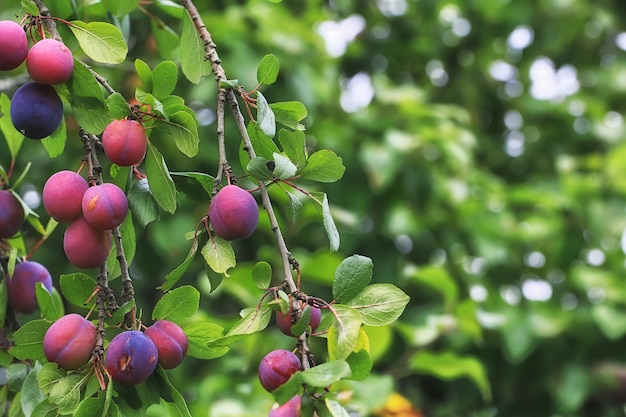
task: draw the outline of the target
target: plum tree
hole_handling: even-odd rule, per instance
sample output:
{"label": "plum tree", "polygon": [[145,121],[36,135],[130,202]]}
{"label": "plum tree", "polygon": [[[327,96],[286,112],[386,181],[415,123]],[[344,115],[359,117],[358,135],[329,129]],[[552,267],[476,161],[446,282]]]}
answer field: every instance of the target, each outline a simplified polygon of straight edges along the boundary
{"label": "plum tree", "polygon": [[41,139],[50,135],[60,126],[63,116],[63,104],[55,89],[51,86],[34,82],[29,82],[17,89],[12,98],[10,108],[10,114],[12,122],[15,128],[25,136],[31,139]]}
{"label": "plum tree", "polygon": [[12,237],[14,235],[18,232],[24,223],[25,217],[24,209],[18,199],[8,190],[0,190],[0,239]]}
{"label": "plum tree", "polygon": [[296,395],[286,402],[280,406],[271,410],[270,409],[269,417],[301,417],[301,402],[302,398],[300,395]]}
{"label": "plum tree", "polygon": [[27,314],[34,312],[38,307],[36,296],[36,283],[41,282],[49,293],[52,289],[52,278],[46,267],[39,263],[34,261],[26,261],[17,264],[12,275],[9,276],[7,281],[8,303],[16,312]]}
{"label": "plum tree", "polygon": [[[276,313],[276,320],[277,326],[283,334],[293,337],[298,337],[299,335],[294,334],[292,331],[292,327],[295,323],[293,320],[293,310],[290,304],[289,312],[283,314],[279,309]],[[313,333],[315,331],[321,320],[321,310],[314,306],[310,306],[310,313],[308,326],[310,326]],[[302,310],[306,307],[304,302],[300,302]]]}
{"label": "plum tree", "polygon": [[24,29],[16,22],[8,20],[2,20],[0,23],[0,70],[5,71],[11,70],[17,68],[26,58],[28,51],[28,41]]}
{"label": "plum tree", "polygon": [[80,175],[72,171],[67,170],[63,170],[51,175],[44,185],[42,193],[43,204],[48,214],[58,222],[69,222],[81,216],[82,212],[82,201],[83,195],[89,187],[87,181]]}
{"label": "plum tree", "polygon": [[104,184],[93,186],[86,190],[82,198],[82,212],[86,221],[94,228],[102,230],[110,230],[120,225],[124,220],[128,211],[128,200],[123,190],[114,184],[110,183],[104,183]]}
{"label": "plum tree", "polygon": [[28,73],[34,81],[43,84],[60,84],[65,82],[71,77],[74,67],[74,62],[72,53],[68,47],[62,42],[55,39],[47,38],[36,42],[30,49],[26,57],[26,65]]}
{"label": "plum tree", "polygon": [[44,353],[48,361],[57,363],[60,368],[67,370],[75,370],[87,363],[91,356],[96,343],[97,335],[96,326],[91,322],[78,314],[72,313],[64,316],[59,319],[50,326],[44,335],[43,344]]}
{"label": "plum tree", "polygon": [[164,369],[171,369],[177,367],[183,360],[187,353],[188,347],[188,340],[184,332],[177,324],[167,320],[158,320],[145,330],[145,334],[153,341],[157,348],[159,357],[158,362]]}
{"label": "plum tree", "polygon": [[111,341],[106,351],[105,360],[107,371],[113,380],[124,385],[135,385],[140,383],[147,379],[153,372],[158,362],[158,351],[156,345],[147,335],[140,331],[134,330],[130,330],[121,333],[115,336]]}
{"label": "plum tree", "polygon": [[112,245],[112,240],[110,231],[96,229],[91,226],[83,217],[79,217],[68,225],[64,235],[63,242],[64,251],[70,263],[79,268],[94,268],[100,266],[105,262]]}
{"label": "plum tree", "polygon": [[288,381],[292,375],[301,369],[301,361],[293,352],[283,349],[277,349],[266,354],[259,365],[258,374],[261,385],[269,392],[273,391]]}
{"label": "plum tree", "polygon": [[225,186],[215,195],[211,201],[209,211],[209,219],[215,233],[219,236],[227,240],[233,240],[244,239],[250,236],[257,227],[259,214],[258,206],[255,200],[249,192],[235,185],[230,184]]}
{"label": "plum tree", "polygon": [[118,165],[123,166],[129,166],[137,164],[141,162],[145,156],[147,144],[147,139],[143,125],[136,120],[126,119],[121,120],[115,120],[108,125],[102,134],[102,144],[105,154],[109,160]]}

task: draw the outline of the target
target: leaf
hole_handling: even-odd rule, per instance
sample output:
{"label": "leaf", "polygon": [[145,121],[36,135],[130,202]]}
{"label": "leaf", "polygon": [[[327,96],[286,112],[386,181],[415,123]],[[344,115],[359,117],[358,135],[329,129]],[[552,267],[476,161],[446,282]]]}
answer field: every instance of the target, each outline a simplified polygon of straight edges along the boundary
{"label": "leaf", "polygon": [[[15,159],[16,155],[17,155],[25,137],[15,129],[10,117],[10,99],[6,94],[2,93],[0,96],[0,131],[3,135],[8,146],[11,159]],[[29,4],[33,3],[28,2]]]}
{"label": "leaf", "polygon": [[257,124],[259,128],[267,137],[272,138],[276,135],[276,125],[275,118],[274,114],[269,106],[267,101],[259,90],[257,93]]}
{"label": "leaf", "polygon": [[281,153],[277,146],[271,138],[264,134],[258,126],[256,122],[251,121],[247,127],[247,132],[250,138],[253,147],[255,151],[257,156],[265,158],[267,160],[271,160],[274,153]]}
{"label": "leaf", "polygon": [[228,270],[236,265],[236,260],[234,251],[229,241],[226,240],[217,236],[214,236],[208,240],[206,244],[202,247],[201,252],[208,266],[215,272],[221,274],[227,274]]}
{"label": "leaf", "polygon": [[227,334],[227,336],[251,334],[265,329],[268,325],[273,312],[267,305],[262,305],[257,308],[253,307],[242,310],[242,317],[230,330]]}
{"label": "leaf", "polygon": [[155,372],[155,377],[157,378],[159,387],[159,393],[162,401],[161,401],[168,413],[167,415],[173,417],[192,417],[184,398],[170,382],[165,371],[159,365]]}
{"label": "leaf", "polygon": [[299,170],[307,164],[307,154],[305,142],[305,134],[301,131],[290,131],[283,129],[281,129],[278,134],[278,139],[284,153]]}
{"label": "leaf", "polygon": [[352,374],[346,379],[357,380],[363,380],[368,377],[373,366],[373,360],[369,352],[369,337],[362,327],[359,332],[357,343],[352,353],[348,356],[346,360],[350,367]]}
{"label": "leaf", "polygon": [[258,261],[255,265],[252,270],[252,278],[257,288],[262,289],[267,289],[271,283],[272,275],[272,270],[271,266],[268,262],[262,261]]}
{"label": "leaf", "polygon": [[420,373],[428,374],[446,380],[468,377],[479,389],[484,399],[489,402],[491,396],[491,390],[489,380],[483,365],[478,359],[470,356],[461,357],[450,351],[439,352],[430,352],[426,350],[420,350],[410,358],[408,364],[411,369]]}
{"label": "leaf", "polygon": [[328,331],[328,351],[330,360],[345,360],[354,350],[357,345],[358,337],[362,322],[361,314],[355,309],[341,305],[334,305],[334,309],[337,316],[333,315],[332,324]]}
{"label": "leaf", "polygon": [[151,92],[153,88],[154,83],[153,82],[152,71],[149,65],[144,61],[140,59],[135,59],[134,66],[135,66],[135,70],[137,74],[143,85],[143,92]]}
{"label": "leaf", "polygon": [[41,142],[51,158],[54,158],[61,155],[64,151],[67,138],[66,125],[65,119],[63,118],[59,127],[50,135],[42,139]]}
{"label": "leaf", "polygon": [[270,106],[275,116],[276,121],[287,127],[296,131],[301,131],[306,128],[300,123],[308,114],[306,107],[300,101],[288,101],[286,102],[271,103]]}
{"label": "leaf", "polygon": [[53,322],[64,315],[63,301],[55,287],[52,287],[52,291],[49,293],[40,281],[35,284],[35,292],[40,311],[41,317]]}
{"label": "leaf", "polygon": [[79,61],[75,59],[74,69],[70,78],[66,84],[69,91],[68,97],[78,124],[87,131],[94,134],[100,134],[109,123],[113,120],[108,111],[100,85],[85,65]]}
{"label": "leaf", "polygon": [[342,360],[337,360],[324,363],[303,371],[301,374],[303,382],[310,386],[323,388],[350,376],[351,372],[350,367],[346,361]]}
{"label": "leaf", "polygon": [[25,416],[30,416],[37,405],[44,401],[46,397],[40,389],[37,382],[37,376],[42,366],[38,361],[27,375],[21,388],[21,396],[20,401],[22,410]]}
{"label": "leaf", "polygon": [[38,373],[37,378],[38,384],[44,394],[48,394],[52,388],[66,373],[58,367],[56,363],[50,362],[44,365]]}
{"label": "leaf", "polygon": [[195,28],[191,17],[186,10],[183,18],[183,24],[180,43],[181,68],[183,73],[189,81],[195,84],[199,83],[203,76],[210,72],[210,64],[204,59],[205,53],[203,42],[198,32]]}
{"label": "leaf", "polygon": [[167,166],[163,157],[156,147],[149,141],[146,156],[146,173],[151,193],[155,200],[162,209],[170,213],[174,213],[177,205],[176,196],[176,189],[172,178],[168,170]]}
{"label": "leaf", "polygon": [[292,178],[296,175],[297,169],[296,165],[290,161],[288,157],[278,153],[274,153],[274,159],[273,159],[275,166],[273,172],[276,177],[282,180],[286,180]]}
{"label": "leaf", "polygon": [[400,289],[391,284],[373,284],[368,286],[353,298],[345,303],[360,311],[364,324],[370,326],[384,326],[392,323],[399,318],[408,302],[410,297]]}
{"label": "leaf", "polygon": [[337,401],[326,398],[325,400],[325,404],[328,409],[329,412],[332,417],[350,417],[350,415]]}
{"label": "leaf", "polygon": [[280,65],[278,59],[272,54],[268,54],[263,57],[257,69],[257,80],[259,84],[264,85],[269,85],[273,84],[276,80],[279,72]]}
{"label": "leaf", "polygon": [[60,379],[52,386],[48,396],[49,403],[57,404],[60,414],[73,414],[74,411],[78,406],[80,402],[80,392],[82,385],[80,383],[84,376],[77,374],[69,374]]}
{"label": "leaf", "polygon": [[197,127],[197,121],[194,116],[190,115],[188,111],[178,111],[169,115],[169,121],[159,121],[158,128],[165,134],[171,136],[174,140],[177,147],[182,153],[191,158],[198,154],[199,138]]}
{"label": "leaf", "polygon": [[19,360],[24,360],[28,359],[37,360],[41,360],[45,359],[43,348],[43,338],[51,323],[46,320],[33,320],[26,323],[14,333],[14,338],[16,345],[9,350],[10,354]]}
{"label": "leaf", "polygon": [[209,265],[205,265],[205,272],[209,285],[208,292],[211,293],[219,287],[223,281],[225,274],[216,272],[212,269],[211,269]]}
{"label": "leaf", "polygon": [[260,181],[268,181],[274,179],[274,175],[268,167],[268,160],[262,157],[256,157],[249,161],[246,167],[246,171],[252,176],[256,179]]}
{"label": "leaf", "polygon": [[187,270],[194,258],[198,248],[198,243],[197,239],[193,239],[192,245],[185,259],[181,264],[168,274],[165,277],[165,282],[157,288],[164,291],[170,290],[174,286]]}
{"label": "leaf", "polygon": [[182,192],[197,202],[210,202],[213,186],[215,182],[215,178],[210,175],[200,172],[170,172],[178,190]]}
{"label": "leaf", "polygon": [[108,11],[117,17],[121,17],[129,13],[135,9],[139,3],[139,0],[102,0],[102,4],[106,9]]}
{"label": "leaf", "polygon": [[152,93],[157,99],[161,99],[171,94],[174,90],[176,86],[178,78],[178,66],[172,61],[163,61],[156,66],[152,72],[153,84]]}
{"label": "leaf", "polygon": [[150,190],[147,178],[143,178],[132,182],[127,194],[132,215],[142,228],[150,223],[158,219],[159,215],[158,206]]}
{"label": "leaf", "polygon": [[339,303],[342,303],[353,298],[368,285],[371,280],[373,272],[373,263],[371,259],[367,257],[359,255],[354,255],[344,259],[335,271],[335,279],[333,282],[332,291],[334,299]]}
{"label": "leaf", "polygon": [[125,61],[128,52],[128,48],[120,31],[114,25],[103,22],[93,22],[87,23],[76,20],[70,22],[69,27],[76,38],[81,48],[87,56],[97,62],[107,64],[119,64]]}
{"label": "leaf", "polygon": [[307,165],[301,170],[300,174],[301,178],[326,183],[331,183],[340,179],[343,175],[345,171],[345,167],[342,162],[342,158],[338,157],[333,151],[325,149],[326,150],[320,150],[310,155],[307,161]]}
{"label": "leaf", "polygon": [[159,53],[163,59],[168,59],[172,57],[172,53],[177,47],[180,41],[180,37],[173,29],[166,25],[161,21],[157,22],[157,19],[150,19],[151,32],[154,36]]}
{"label": "leaf", "polygon": [[287,217],[293,224],[297,223],[298,219],[299,219],[303,209],[303,205],[297,196],[290,192],[286,192],[291,202],[285,207]]}
{"label": "leaf", "polygon": [[327,235],[329,239],[330,249],[331,252],[335,252],[339,249],[340,241],[340,236],[333,219],[330,210],[329,202],[325,193],[316,192],[312,192],[308,195],[320,206],[322,217],[323,222]]}
{"label": "leaf", "polygon": [[445,268],[440,266],[427,265],[427,266],[418,269],[412,276],[416,282],[418,282],[428,286],[442,294],[444,298],[444,304],[446,311],[452,309],[458,300],[458,286]]}
{"label": "leaf", "polygon": [[152,315],[152,320],[168,320],[180,324],[190,317],[198,310],[200,294],[198,290],[191,286],[181,286],[164,294],[154,307]]}
{"label": "leaf", "polygon": [[58,408],[56,405],[52,404],[45,398],[44,401],[40,402],[32,411],[31,417],[56,417],[61,415],[58,410]]}
{"label": "leaf", "polygon": [[94,291],[97,287],[97,282],[92,278],[86,274],[82,273],[73,273],[69,274],[61,275],[60,282],[61,291],[66,300],[72,305],[83,308],[92,308],[95,302],[95,297],[92,297]]}
{"label": "leaf", "polygon": [[32,1],[28,0],[21,0],[20,2],[23,9],[22,12],[26,13],[32,16],[39,16],[40,14],[38,7]]}
{"label": "leaf", "polygon": [[210,344],[217,339],[223,336],[223,328],[217,324],[205,322],[184,324],[182,328],[188,340],[189,348],[188,355],[196,358],[205,360],[217,358],[226,354],[229,349],[227,346],[215,346]]}

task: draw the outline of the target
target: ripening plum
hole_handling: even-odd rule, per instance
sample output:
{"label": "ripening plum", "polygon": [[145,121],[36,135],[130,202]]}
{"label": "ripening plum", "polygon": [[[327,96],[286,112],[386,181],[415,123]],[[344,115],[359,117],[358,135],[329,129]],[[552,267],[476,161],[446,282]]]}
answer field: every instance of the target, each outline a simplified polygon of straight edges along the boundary
{"label": "ripening plum", "polygon": [[96,343],[97,333],[96,326],[91,322],[78,314],[72,313],[64,316],[59,319],[50,326],[46,332],[43,339],[43,345],[44,353],[48,361],[57,363],[60,368],[67,370],[74,370],[79,368],[89,361]]}
{"label": "ripening plum", "polygon": [[123,166],[131,166],[140,163],[143,159],[145,155],[147,146],[147,139],[143,125],[139,122],[135,120],[123,119],[125,120],[115,120],[108,125],[102,134],[102,143],[105,154],[109,160],[118,165]]}
{"label": "ripening plum", "polygon": [[73,171],[63,170],[56,173],[49,177],[43,188],[42,197],[44,206],[48,214],[58,222],[69,222],[81,216],[82,212],[82,197],[89,187],[87,181],[81,176]]}
{"label": "ripening plum", "polygon": [[31,82],[23,85],[17,89],[12,98],[10,108],[10,116],[13,124],[16,129],[25,136],[31,139],[41,139],[50,135],[60,126],[63,116],[63,105],[61,100],[55,89],[52,86]]}
{"label": "ripening plum", "polygon": [[112,246],[111,232],[93,228],[83,217],[80,217],[69,224],[65,232],[63,241],[64,251],[70,263],[79,268],[94,268],[103,264],[107,258]]}
{"label": "ripening plum", "polygon": [[26,58],[28,51],[28,42],[26,34],[23,28],[16,22],[8,20],[0,21],[0,70],[5,71],[11,70],[17,68]]}
{"label": "ripening plum", "polygon": [[300,395],[296,395],[288,401],[282,405],[278,407],[271,410],[268,417],[301,417],[301,401],[302,399]]}
{"label": "ripening plum", "polygon": [[90,187],[84,194],[82,200],[82,212],[85,219],[92,227],[102,230],[110,230],[120,225],[124,220],[128,211],[128,200],[123,190],[114,184],[110,183],[103,183],[103,184]]}
{"label": "ripening plum", "polygon": [[8,301],[9,306],[17,312],[27,314],[34,312],[38,307],[35,285],[40,281],[49,293],[52,289],[52,278],[48,270],[40,263],[33,261],[25,261],[15,265],[14,273],[7,279]]}
{"label": "ripening plum", "polygon": [[142,332],[133,330],[123,332],[115,336],[111,341],[106,351],[105,361],[107,370],[113,380],[124,385],[135,385],[140,383],[147,379],[153,372],[158,362],[158,353],[157,348],[153,341]]}
{"label": "ripening plum", "polygon": [[292,375],[301,369],[301,361],[294,353],[288,350],[279,349],[269,352],[262,360],[258,369],[258,373],[261,384],[266,390],[270,392],[287,382]]}
{"label": "ripening plum", "polygon": [[63,83],[71,77],[74,67],[74,62],[72,53],[63,42],[50,38],[37,41],[30,49],[26,57],[26,64],[27,70],[33,80],[41,84],[46,84],[50,85]]}
{"label": "ripening plum", "polygon": [[233,240],[244,239],[250,236],[256,228],[258,223],[259,213],[258,206],[253,196],[247,191],[235,185],[227,185],[220,190],[213,198],[210,203],[209,214],[210,222],[216,234],[221,237],[227,240]]}
{"label": "ripening plum", "polygon": [[[282,313],[279,309],[276,313],[276,322],[278,327],[282,333],[288,336],[294,337],[298,337],[299,335],[294,334],[291,329],[294,324],[292,318],[292,310],[291,305],[287,314]],[[310,319],[308,324],[311,328],[314,333],[321,320],[321,311],[318,307],[310,306]],[[306,307],[304,302],[300,302],[302,310]]]}
{"label": "ripening plum", "polygon": [[5,238],[10,238],[18,232],[24,223],[25,217],[24,209],[18,199],[8,190],[0,190],[0,239]]}
{"label": "ripening plum", "polygon": [[157,348],[158,352],[158,363],[165,369],[171,369],[177,367],[183,360],[186,355],[188,348],[188,340],[182,329],[176,324],[170,321],[164,320],[158,320],[145,330],[145,334],[153,341]]}

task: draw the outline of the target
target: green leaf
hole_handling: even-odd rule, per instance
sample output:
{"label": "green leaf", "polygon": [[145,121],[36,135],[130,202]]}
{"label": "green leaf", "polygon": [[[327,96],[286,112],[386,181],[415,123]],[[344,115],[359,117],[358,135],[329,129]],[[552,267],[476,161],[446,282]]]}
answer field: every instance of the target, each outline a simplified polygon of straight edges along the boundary
{"label": "green leaf", "polygon": [[208,240],[206,244],[202,247],[201,252],[208,266],[215,272],[221,274],[227,274],[228,270],[236,265],[236,260],[234,251],[229,241],[226,240],[217,236],[214,236]]}
{"label": "green leaf", "polygon": [[285,209],[287,217],[293,224],[297,223],[298,219],[299,219],[303,209],[303,205],[297,196],[290,192],[286,192],[290,200],[289,204],[285,206]]}
{"label": "green leaf", "polygon": [[428,286],[442,294],[444,298],[444,304],[446,311],[452,309],[458,300],[458,287],[455,281],[444,267],[428,265],[417,270],[412,277],[417,282]]}
{"label": "green leaf", "polygon": [[251,176],[260,181],[268,181],[274,179],[274,174],[269,170],[268,165],[268,160],[262,157],[256,157],[249,161],[246,167],[246,170]]}
{"label": "green leaf", "polygon": [[78,20],[70,22],[69,27],[78,41],[81,48],[87,56],[97,62],[107,64],[119,64],[125,61],[128,52],[128,48],[120,31],[114,25],[103,22],[93,22],[87,23]]}
{"label": "green leaf", "polygon": [[49,394],[49,393],[53,387],[66,373],[58,367],[56,363],[51,362],[44,364],[37,376],[38,385],[44,394]]}
{"label": "green leaf", "polygon": [[203,76],[210,73],[210,64],[204,59],[205,53],[203,42],[198,32],[195,28],[194,24],[189,13],[185,11],[183,19],[183,24],[180,43],[181,68],[183,73],[189,81],[195,84],[199,83]]}
{"label": "green leaf", "polygon": [[159,213],[158,206],[150,190],[147,178],[143,178],[132,182],[127,195],[132,215],[142,228],[159,218]]}
{"label": "green leaf", "polygon": [[297,169],[296,165],[291,161],[290,161],[288,157],[278,153],[274,153],[274,160],[275,166],[273,172],[276,177],[282,180],[286,180],[292,178],[296,175]]}
{"label": "green leaf", "polygon": [[30,417],[54,417],[61,416],[58,409],[57,405],[51,404],[47,399],[43,399],[45,400],[41,402],[32,410]]}
{"label": "green leaf", "polygon": [[168,413],[167,415],[173,417],[192,417],[184,398],[169,381],[167,374],[160,365],[155,372],[155,376],[158,381],[159,389],[159,393],[162,401],[161,401]]}
{"label": "green leaf", "polygon": [[128,104],[124,98],[120,93],[116,92],[108,96],[105,101],[106,106],[112,118],[117,120],[125,118],[131,114]]}
{"label": "green leaf", "polygon": [[[2,93],[0,96],[0,130],[2,133],[8,146],[11,157],[13,160],[18,153],[25,137],[15,129],[10,117],[10,99],[6,94]],[[29,1],[28,3],[32,5]]]}
{"label": "green leaf", "polygon": [[197,127],[197,119],[186,111],[177,111],[177,112],[169,115],[169,121],[159,121],[158,128],[165,134],[171,136],[174,140],[177,147],[182,153],[191,158],[198,154],[199,138]]}
{"label": "green leaf", "polygon": [[344,259],[335,271],[335,278],[332,289],[333,296],[337,303],[342,303],[353,298],[368,285],[371,280],[373,272],[373,263],[371,259],[367,257],[359,255],[354,255]]}
{"label": "green leaf", "polygon": [[334,305],[333,307],[336,313],[332,319],[332,324],[328,331],[328,351],[330,360],[344,360],[353,352],[357,345],[358,338],[361,327],[362,319],[361,314],[355,309],[341,305]]}
{"label": "green leaf", "polygon": [[300,175],[301,177],[309,180],[327,183],[331,183],[340,179],[343,175],[345,171],[345,167],[342,162],[342,158],[338,157],[333,151],[325,149],[326,150],[320,150],[310,155],[307,161],[307,165],[301,170]]}
{"label": "green leaf", "polygon": [[263,95],[259,90],[257,93],[257,123],[258,127],[261,131],[265,135],[270,138],[274,137],[276,133],[276,125],[275,118],[274,114],[267,101]]}
{"label": "green leaf", "polygon": [[219,287],[223,281],[225,274],[216,272],[207,264],[205,267],[205,272],[209,285],[208,292],[211,293]]}
{"label": "green leaf", "polygon": [[109,123],[113,120],[108,111],[100,85],[86,66],[79,61],[75,59],[74,69],[70,78],[66,84],[69,91],[68,97],[78,124],[87,131],[93,134],[100,134]]}
{"label": "green leaf", "polygon": [[295,164],[298,169],[300,169],[306,165],[308,156],[306,148],[304,131],[290,131],[283,129],[281,129],[278,134],[278,139],[285,155]]}
{"label": "green leaf", "polygon": [[154,307],[152,315],[152,320],[168,320],[180,324],[193,315],[198,310],[200,294],[198,290],[191,286],[181,286],[164,294]]}
{"label": "green leaf", "polygon": [[174,183],[163,157],[156,147],[149,141],[146,156],[146,174],[148,179],[148,183],[153,197],[162,209],[170,213],[175,213],[177,201],[176,198],[176,191]]}
{"label": "green leaf", "polygon": [[133,310],[136,305],[134,298],[122,304],[113,314],[109,319],[108,318],[106,322],[116,326],[120,323],[124,321],[124,316]]}
{"label": "green leaf", "polygon": [[337,360],[324,363],[311,368],[302,372],[301,374],[303,382],[310,386],[323,388],[350,376],[351,372],[350,367],[346,361],[342,360]]}
{"label": "green leaf", "polygon": [[184,274],[190,265],[194,258],[198,248],[198,243],[197,239],[193,239],[192,245],[185,259],[181,264],[168,274],[165,277],[165,282],[157,288],[165,291],[170,290],[178,281]]}
{"label": "green leaf", "polygon": [[241,313],[242,317],[230,330],[227,334],[227,336],[251,334],[265,329],[268,325],[273,312],[267,305],[261,305],[258,307],[245,308]]}
{"label": "green leaf", "polygon": [[95,302],[95,297],[93,297],[94,290],[97,288],[97,282],[92,278],[86,274],[82,273],[73,273],[69,274],[61,275],[60,282],[61,291],[66,300],[72,305],[83,308],[92,308]]}
{"label": "green leaf", "polygon": [[22,12],[26,13],[32,16],[39,16],[40,14],[38,7],[31,1],[29,0],[21,0],[20,2],[21,4],[22,10],[23,8]]}
{"label": "green leaf", "polygon": [[196,358],[205,360],[217,358],[226,354],[229,349],[227,346],[215,346],[210,344],[217,339],[223,336],[223,328],[217,324],[205,322],[197,322],[193,323],[185,324],[182,328],[187,337],[189,346],[188,355]]}
{"label": "green leaf", "polygon": [[257,69],[257,80],[259,84],[264,85],[269,85],[273,84],[276,80],[279,72],[280,65],[278,59],[272,54],[268,54],[263,57]]}
{"label": "green leaf", "polygon": [[152,71],[149,65],[144,61],[140,59],[136,59],[134,63],[136,72],[143,85],[143,92],[151,92],[153,88],[153,84]]}
{"label": "green leaf", "polygon": [[170,172],[178,190],[182,192],[197,202],[203,202],[207,203],[210,202],[213,186],[215,182],[215,178],[207,174],[199,172]]}
{"label": "green leaf", "polygon": [[21,388],[21,396],[20,401],[22,410],[25,416],[31,416],[33,411],[37,405],[44,401],[46,399],[37,382],[37,376],[42,366],[38,361],[33,367],[24,380],[24,382]]}
{"label": "green leaf", "polygon": [[352,373],[347,379],[356,380],[363,380],[368,377],[373,366],[373,361],[369,351],[369,337],[362,327],[359,332],[357,343],[352,353],[348,356],[346,360],[349,365]]}
{"label": "green leaf", "polygon": [[325,399],[325,404],[328,409],[329,412],[332,417],[350,417],[350,415],[341,404],[334,400],[332,400],[328,398]]}
{"label": "green leaf", "polygon": [[257,262],[252,270],[252,278],[257,288],[262,289],[267,289],[271,283],[272,275],[272,270],[271,266],[268,262],[262,261]]}
{"label": "green leaf", "polygon": [[180,41],[180,37],[173,29],[166,25],[161,21],[159,22],[155,19],[150,19],[151,32],[154,36],[159,53],[163,59],[169,59],[172,57],[172,53],[177,47]]}
{"label": "green leaf", "polygon": [[464,377],[468,377],[479,389],[484,399],[489,402],[491,396],[491,390],[489,380],[483,365],[478,359],[470,356],[461,357],[450,351],[439,352],[430,352],[426,350],[420,350],[409,359],[409,366],[412,370],[437,377],[446,380],[450,380]]}
{"label": "green leaf", "polygon": [[[84,398],[79,404],[74,413],[74,417],[102,417],[105,413],[105,406],[106,398],[103,394],[97,397]],[[108,413],[107,417],[112,417],[117,414]]]}
{"label": "green leaf", "polygon": [[289,101],[285,102],[272,103],[270,106],[275,116],[276,121],[287,127],[296,131],[301,131],[305,129],[304,125],[300,123],[308,114],[306,107],[300,101]]}
{"label": "green leaf", "polygon": [[45,359],[43,348],[43,338],[47,330],[51,324],[49,321],[40,319],[41,320],[33,320],[26,323],[14,333],[14,338],[16,345],[9,350],[10,354],[19,360],[24,360],[28,359],[37,360],[41,360]]}
{"label": "green leaf", "polygon": [[59,127],[50,135],[42,139],[41,142],[51,158],[54,158],[61,155],[64,151],[67,138],[66,125],[65,119],[63,118]]}
{"label": "green leaf", "polygon": [[330,210],[329,202],[325,193],[317,192],[311,192],[309,195],[312,199],[318,205],[322,215],[323,222],[329,241],[331,253],[338,250],[340,243],[340,237]]}
{"label": "green leaf", "polygon": [[178,66],[172,61],[163,61],[156,66],[152,72],[153,82],[152,94],[158,99],[161,99],[171,94],[175,89],[178,79]]}
{"label": "green leaf", "polygon": [[247,127],[247,131],[254,149],[256,153],[256,156],[262,157],[269,161],[273,158],[273,153],[281,153],[277,146],[272,139],[264,134],[258,126],[256,122],[250,122]]}
{"label": "green leaf", "polygon": [[106,9],[108,11],[117,17],[121,17],[129,13],[135,9],[139,3],[139,0],[102,0],[102,4]]}
{"label": "green leaf", "polygon": [[77,374],[69,374],[60,379],[52,386],[48,396],[49,403],[57,404],[60,414],[73,414],[74,411],[78,406],[80,402],[80,391],[82,386],[81,381],[84,376]]}
{"label": "green leaf", "polygon": [[52,291],[49,293],[40,281],[35,284],[35,292],[40,311],[41,317],[53,322],[64,315],[63,301],[60,296],[56,288],[52,287]]}
{"label": "green leaf", "polygon": [[373,284],[366,287],[358,294],[353,298],[345,303],[358,310],[362,314],[364,324],[370,326],[384,326],[392,323],[399,318],[408,302],[410,297],[400,289],[391,284]]}

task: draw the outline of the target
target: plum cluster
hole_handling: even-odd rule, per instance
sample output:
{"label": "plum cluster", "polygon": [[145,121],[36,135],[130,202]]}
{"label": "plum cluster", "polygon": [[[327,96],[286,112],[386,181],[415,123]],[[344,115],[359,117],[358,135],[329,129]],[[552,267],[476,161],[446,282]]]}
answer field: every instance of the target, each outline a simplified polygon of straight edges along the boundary
{"label": "plum cluster", "polygon": [[233,240],[244,239],[250,236],[255,230],[258,224],[259,214],[258,206],[253,196],[247,191],[235,185],[230,184],[225,186],[212,198],[209,209],[209,219],[214,232],[220,237],[227,240]]}
{"label": "plum cluster", "polygon": [[37,42],[29,49],[28,40],[24,28],[17,23],[9,20],[2,20],[0,24],[0,70],[7,71],[15,69],[25,61],[27,70],[33,81],[25,84],[16,90],[11,101],[10,116],[15,128],[25,136],[32,139],[41,139],[53,133],[60,126],[63,116],[63,105],[61,99],[52,85],[64,83],[71,77],[74,67],[74,61],[72,53],[61,41],[54,39],[43,39]]}
{"label": "plum cluster", "polygon": [[128,211],[128,200],[123,190],[114,184],[108,183],[90,186],[84,178],[73,171],[63,170],[52,175],[45,183],[42,194],[44,206],[47,212],[51,217],[60,222],[69,222],[64,237],[64,251],[69,261],[78,268],[92,268],[100,266],[105,262],[112,247],[112,243],[110,230],[120,225],[124,220]]}

